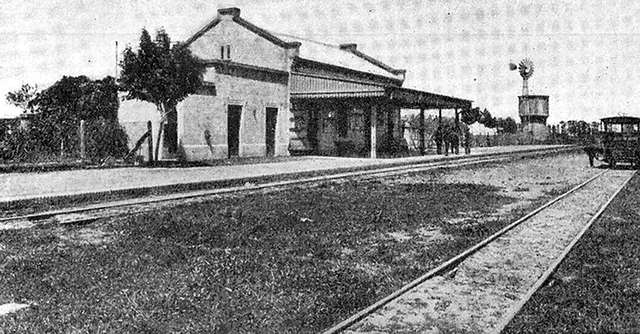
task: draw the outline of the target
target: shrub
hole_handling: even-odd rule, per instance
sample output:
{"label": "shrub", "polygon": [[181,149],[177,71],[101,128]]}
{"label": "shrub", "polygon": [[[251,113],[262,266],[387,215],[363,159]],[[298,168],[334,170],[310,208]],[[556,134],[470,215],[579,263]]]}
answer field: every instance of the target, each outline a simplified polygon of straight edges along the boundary
{"label": "shrub", "polygon": [[103,118],[99,118],[95,120],[87,123],[86,140],[86,149],[87,157],[92,160],[102,160],[110,156],[116,158],[123,158],[128,152],[128,137],[125,131],[116,120],[108,120]]}
{"label": "shrub", "polygon": [[25,130],[18,127],[6,135],[0,143],[0,159],[14,161],[28,161],[36,158],[42,151],[37,139],[31,131]]}

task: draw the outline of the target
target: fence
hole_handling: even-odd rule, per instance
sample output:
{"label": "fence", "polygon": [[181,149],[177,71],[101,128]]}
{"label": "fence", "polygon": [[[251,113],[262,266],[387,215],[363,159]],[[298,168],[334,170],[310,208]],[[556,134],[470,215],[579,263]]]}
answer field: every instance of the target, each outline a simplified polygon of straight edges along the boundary
{"label": "fence", "polygon": [[[570,136],[551,132],[546,140],[536,140],[531,133],[525,132],[518,132],[516,133],[507,133],[491,135],[471,135],[470,146],[475,147],[503,146],[520,145],[560,144],[578,144],[586,140],[581,137]],[[420,137],[418,127],[404,127],[404,138],[410,151],[414,152],[419,151],[420,145]],[[425,148],[428,153],[433,153],[436,147],[436,143],[433,139],[433,133],[426,132],[425,135]],[[460,140],[460,145],[464,146],[464,141]]]}
{"label": "fence", "polygon": [[73,163],[78,162],[99,163],[110,157],[114,159],[123,159],[129,151],[127,145],[128,139],[124,130],[119,124],[117,120],[109,120],[100,118],[89,121],[80,121],[76,124],[64,126],[57,124],[46,124],[36,121],[29,124],[8,128],[0,138],[0,163],[10,164],[15,163]]}

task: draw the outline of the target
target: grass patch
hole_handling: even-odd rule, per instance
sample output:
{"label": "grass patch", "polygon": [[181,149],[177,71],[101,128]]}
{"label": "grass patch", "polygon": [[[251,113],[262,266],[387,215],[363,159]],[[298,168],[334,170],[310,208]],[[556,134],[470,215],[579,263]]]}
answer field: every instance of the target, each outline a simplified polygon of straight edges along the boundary
{"label": "grass patch", "polygon": [[544,287],[535,293],[531,299],[502,333],[636,333],[640,331],[640,279],[637,274],[640,270],[640,258],[637,251],[640,246],[640,210],[637,204],[640,200],[640,178],[637,174],[606,210],[602,217],[593,224],[565,259]]}
{"label": "grass patch", "polygon": [[[492,228],[473,231],[446,226],[446,219],[461,211],[475,211],[487,214],[513,199],[498,195],[498,188],[484,185],[426,183],[389,186],[376,180],[347,183],[328,183],[315,188],[297,188],[283,192],[222,199],[94,225],[105,236],[105,242],[81,243],[59,236],[75,230],[34,229],[2,232],[0,239],[7,255],[0,263],[0,302],[16,301],[37,302],[36,308],[0,319],[0,327],[13,331],[47,332],[74,328],[82,331],[169,332],[264,332],[283,333],[318,332],[381,298],[491,232]],[[416,230],[427,227],[451,233],[446,240],[436,241],[420,238]],[[410,236],[400,240],[391,236],[392,231]]]}
{"label": "grass patch", "polygon": [[[36,302],[38,306],[0,319],[0,327],[10,332],[49,332],[53,331],[169,333],[173,332],[312,333],[324,329],[369,305],[506,225],[525,210],[513,212],[509,217],[483,219],[465,218],[463,213],[474,212],[475,217],[490,217],[499,208],[516,200],[502,195],[499,187],[467,183],[446,184],[438,182],[439,172],[424,173],[420,183],[409,183],[405,174],[396,183],[377,180],[325,183],[315,187],[300,187],[281,192],[230,197],[109,221],[101,221],[85,227],[41,228],[0,232],[0,302]],[[547,195],[531,204],[549,200]]]}
{"label": "grass patch", "polygon": [[[327,170],[297,173],[292,173],[261,177],[242,178],[212,181],[193,184],[184,184],[106,192],[94,194],[85,194],[61,197],[55,197],[32,200],[0,202],[0,217],[5,217],[30,214],[43,211],[54,210],[76,206],[87,205],[111,201],[122,200],[147,196],[154,196],[180,192],[238,186],[248,183],[261,183],[274,182],[299,178],[314,177],[333,174],[378,169],[384,167],[391,167],[405,165],[407,163],[391,161],[383,166],[366,166],[341,168],[333,170]],[[202,162],[184,163],[184,167],[251,164],[310,159],[307,157],[260,157],[256,158],[242,158]],[[521,156],[517,159],[536,159],[547,156],[566,155],[571,152],[539,152],[529,156]],[[486,162],[458,167],[459,170],[490,166],[505,163],[501,162]],[[464,156],[450,156],[446,159],[460,158]]]}

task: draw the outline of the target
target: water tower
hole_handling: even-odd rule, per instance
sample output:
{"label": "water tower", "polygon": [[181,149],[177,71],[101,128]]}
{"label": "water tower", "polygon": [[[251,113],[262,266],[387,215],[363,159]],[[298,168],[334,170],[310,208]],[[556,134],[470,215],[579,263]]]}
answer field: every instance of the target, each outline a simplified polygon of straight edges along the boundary
{"label": "water tower", "polygon": [[522,132],[531,133],[534,139],[541,141],[547,139],[548,135],[548,130],[546,125],[546,121],[549,115],[549,95],[529,95],[528,80],[533,74],[534,70],[534,64],[530,59],[526,58],[517,65],[510,63],[510,70],[518,70],[523,80],[523,87],[522,94],[519,98],[519,114],[522,125]]}

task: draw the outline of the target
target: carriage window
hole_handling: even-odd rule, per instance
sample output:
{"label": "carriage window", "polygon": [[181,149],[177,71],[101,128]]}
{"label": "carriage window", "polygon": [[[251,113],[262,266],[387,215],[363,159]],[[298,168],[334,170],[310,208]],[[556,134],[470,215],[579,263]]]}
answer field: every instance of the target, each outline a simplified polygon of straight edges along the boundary
{"label": "carriage window", "polygon": [[622,131],[622,125],[620,124],[611,124],[611,130],[612,132],[621,133]]}
{"label": "carriage window", "polygon": [[633,124],[633,130],[631,131],[635,132],[638,132],[640,129],[640,124]]}

